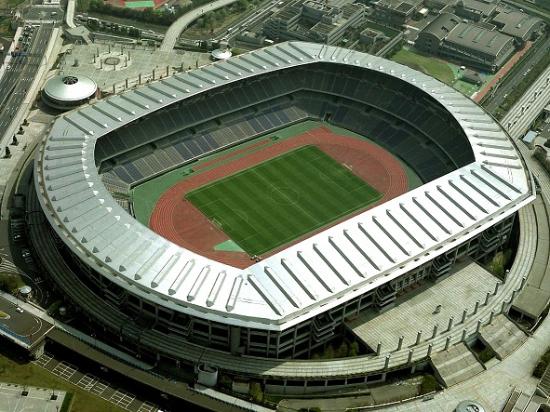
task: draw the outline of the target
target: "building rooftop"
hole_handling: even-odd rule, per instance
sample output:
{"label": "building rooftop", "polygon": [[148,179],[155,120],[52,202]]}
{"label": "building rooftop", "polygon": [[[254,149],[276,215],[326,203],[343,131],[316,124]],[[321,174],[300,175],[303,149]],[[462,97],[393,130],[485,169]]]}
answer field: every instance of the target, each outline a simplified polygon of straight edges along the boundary
{"label": "building rooftop", "polygon": [[501,31],[506,34],[526,40],[527,40],[534,27],[543,23],[542,19],[527,14],[522,12],[506,8],[495,16],[492,20],[495,24],[499,25]]}
{"label": "building rooftop", "polygon": [[423,0],[380,0],[376,5],[376,7],[390,9],[403,14],[410,14],[421,4]]}
{"label": "building rooftop", "polygon": [[496,2],[493,0],[459,0],[457,3],[457,7],[472,11],[478,12],[483,15],[487,16],[494,12],[497,6]]}
{"label": "building rooftop", "polygon": [[[315,316],[380,286],[443,254],[509,216],[533,199],[533,186],[519,154],[502,128],[478,106],[460,93],[428,76],[388,60],[355,51],[315,43],[287,42],[247,53],[194,70],[144,85],[58,117],[36,151],[35,182],[42,208],[52,227],[74,253],[112,282],[147,300],[186,314],[228,324],[272,330],[283,330]],[[285,69],[320,62],[337,65],[350,65],[381,73],[415,86],[438,101],[459,123],[475,156],[475,161],[282,250],[243,270],[209,259],[164,239],[137,221],[116,203],[103,184],[97,170],[94,150],[96,141],[114,130],[188,98],[229,83]],[[426,216],[421,227],[414,215]]]}
{"label": "building rooftop", "polygon": [[487,54],[496,56],[503,48],[513,40],[510,36],[501,33],[497,31],[491,31],[474,24],[460,22],[460,23],[455,26],[446,37],[446,41],[474,50],[482,52]]}
{"label": "building rooftop", "polygon": [[59,75],[51,78],[47,81],[42,91],[49,97],[57,101],[72,102],[80,101],[89,98],[95,94],[97,90],[97,85],[93,80],[85,76],[65,75]]}

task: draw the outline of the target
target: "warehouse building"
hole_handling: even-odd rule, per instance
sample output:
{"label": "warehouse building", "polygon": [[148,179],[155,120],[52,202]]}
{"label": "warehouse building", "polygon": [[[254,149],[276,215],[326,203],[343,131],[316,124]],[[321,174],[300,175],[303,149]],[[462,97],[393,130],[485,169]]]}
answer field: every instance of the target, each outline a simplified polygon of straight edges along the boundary
{"label": "warehouse building", "polygon": [[475,24],[462,22],[455,14],[443,13],[428,25],[420,32],[415,44],[418,49],[430,54],[448,57],[463,64],[485,70],[496,71],[508,60],[515,50],[513,38],[497,31],[488,29]]}

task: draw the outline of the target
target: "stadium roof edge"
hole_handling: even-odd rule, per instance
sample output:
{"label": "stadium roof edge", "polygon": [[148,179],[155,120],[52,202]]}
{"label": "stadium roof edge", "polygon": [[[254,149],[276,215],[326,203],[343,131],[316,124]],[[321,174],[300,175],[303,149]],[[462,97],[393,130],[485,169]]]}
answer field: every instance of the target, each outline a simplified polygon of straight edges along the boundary
{"label": "stadium roof edge", "polygon": [[[443,253],[513,213],[534,198],[533,186],[522,159],[503,129],[477,105],[458,92],[430,77],[394,62],[351,50],[313,43],[287,42],[251,52],[154,82],[70,112],[58,118],[37,150],[35,165],[35,183],[41,204],[52,227],[75,253],[108,279],[146,299],[184,313],[228,324],[264,329],[281,330],[314,316],[383,284]],[[135,220],[117,204],[103,185],[95,167],[94,148],[98,138],[147,114],[224,84],[287,68],[317,62],[351,65],[387,74],[417,87],[434,98],[453,115],[466,134],[475,156],[474,162],[298,243],[244,270],[238,269],[206,258],[169,242]],[[114,227],[132,235],[131,242],[115,241],[110,234]],[[334,271],[351,273],[350,284],[343,283]],[[291,302],[281,288],[293,289],[299,303]],[[332,285],[330,292],[315,279],[320,275]],[[296,280],[296,271],[308,276],[307,286]],[[421,229],[414,215],[426,215],[426,224]],[[321,255],[330,257],[333,269],[323,264]],[[414,232],[418,242],[413,242],[406,233]],[[380,229],[380,224],[394,235],[390,237]],[[376,251],[382,247],[392,260]],[[360,275],[353,270],[351,265],[362,268]],[[341,250],[350,250],[350,254],[342,257]],[[69,166],[74,173],[63,173]]]}

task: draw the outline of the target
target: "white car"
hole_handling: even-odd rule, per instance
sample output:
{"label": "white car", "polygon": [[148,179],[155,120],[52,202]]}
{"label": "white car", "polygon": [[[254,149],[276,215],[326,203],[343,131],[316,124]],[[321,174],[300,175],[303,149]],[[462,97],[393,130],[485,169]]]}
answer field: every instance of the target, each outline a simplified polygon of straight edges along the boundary
{"label": "white car", "polygon": [[24,311],[21,307],[17,306],[16,309],[17,312],[20,313],[24,313]]}

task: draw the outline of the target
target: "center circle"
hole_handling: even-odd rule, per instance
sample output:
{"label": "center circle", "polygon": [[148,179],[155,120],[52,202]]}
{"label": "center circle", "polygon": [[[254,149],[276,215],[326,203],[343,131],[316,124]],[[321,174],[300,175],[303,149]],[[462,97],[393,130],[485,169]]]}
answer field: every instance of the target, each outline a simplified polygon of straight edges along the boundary
{"label": "center circle", "polygon": [[273,200],[276,204],[284,205],[293,204],[297,202],[299,197],[299,192],[295,189],[290,187],[284,186],[280,186],[272,185],[271,192],[271,196]]}
{"label": "center circle", "polygon": [[111,56],[104,59],[104,64],[109,65],[115,66],[119,64],[121,61],[122,60],[118,57]]}

